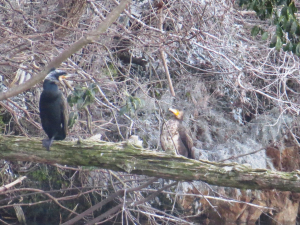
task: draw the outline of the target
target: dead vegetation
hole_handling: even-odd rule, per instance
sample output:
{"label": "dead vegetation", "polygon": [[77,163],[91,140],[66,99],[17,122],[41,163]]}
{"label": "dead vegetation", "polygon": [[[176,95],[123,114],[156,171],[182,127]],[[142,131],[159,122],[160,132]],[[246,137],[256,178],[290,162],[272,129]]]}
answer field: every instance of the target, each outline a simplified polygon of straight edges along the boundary
{"label": "dead vegetation", "polygon": [[[252,26],[259,24],[271,33],[276,29],[265,21],[261,21],[252,14],[242,11],[230,1],[207,1],[190,0],[186,1],[134,1],[121,15],[117,21],[93,43],[85,46],[63,62],[59,68],[74,75],[74,79],[64,84],[62,88],[66,96],[72,95],[74,90],[91,90],[92,83],[94,92],[90,101],[82,108],[77,101],[70,110],[78,117],[70,131],[69,140],[94,136],[101,140],[117,142],[126,140],[132,135],[138,135],[143,141],[144,148],[160,151],[159,135],[162,123],[167,118],[165,114],[170,105],[185,109],[185,123],[190,129],[195,141],[195,145],[201,154],[200,158],[215,161],[229,160],[249,164],[255,168],[268,168],[286,171],[299,169],[299,162],[289,157],[298,158],[299,70],[299,59],[291,53],[268,48],[268,42],[250,36]],[[260,216],[266,221],[271,214],[272,222],[288,224],[288,219],[296,220],[299,202],[297,196],[290,193],[279,199],[269,193],[258,193],[212,187],[201,184],[179,191],[185,185],[173,183],[173,188],[156,193],[154,200],[147,201],[152,192],[168,186],[169,182],[160,180],[143,187],[139,186],[150,179],[141,177],[100,170],[87,171],[83,168],[68,170],[58,167],[48,167],[25,162],[11,163],[2,161],[2,184],[10,183],[15,176],[30,172],[35,175],[20,188],[6,192],[2,197],[2,214],[15,215],[12,203],[19,201],[19,213],[32,203],[29,196],[34,195],[33,201],[37,206],[51,201],[51,208],[55,203],[64,213],[60,222],[64,222],[106,198],[112,197],[108,208],[99,205],[97,213],[91,212],[83,214],[88,224],[102,214],[101,220],[136,223],[146,219],[150,224],[163,223],[189,223],[205,218],[213,212],[222,219],[229,210],[228,220],[241,221],[257,221]],[[118,1],[84,1],[67,0],[63,1],[1,1],[0,6],[0,66],[1,92],[20,85],[40,72],[53,59],[72,44],[101,24],[111,10],[117,6]],[[39,137],[44,136],[39,122],[38,102],[41,90],[41,82],[26,91],[0,103],[0,128],[3,134]],[[232,197],[245,202],[253,202],[257,205],[269,207],[263,214],[260,208],[237,207],[240,203],[226,209],[219,201],[212,203],[205,195],[228,198]],[[40,191],[65,190],[61,196],[47,193],[47,199],[43,199],[33,190],[28,190],[32,194],[24,196],[24,188],[33,187],[34,179],[47,181],[48,185],[35,187]],[[60,198],[75,198],[78,194],[87,205],[81,208],[75,204],[62,203]],[[186,198],[177,196],[191,192],[201,199],[186,203]],[[285,220],[275,216],[288,210],[283,204],[293,205],[289,212],[291,216]],[[63,181],[53,187],[55,179]],[[41,167],[47,172],[38,175]],[[201,201],[207,202],[206,208],[201,206]],[[52,214],[59,218],[58,212],[54,210]],[[12,195],[19,197],[13,200]],[[125,189],[130,193],[124,194]]]}

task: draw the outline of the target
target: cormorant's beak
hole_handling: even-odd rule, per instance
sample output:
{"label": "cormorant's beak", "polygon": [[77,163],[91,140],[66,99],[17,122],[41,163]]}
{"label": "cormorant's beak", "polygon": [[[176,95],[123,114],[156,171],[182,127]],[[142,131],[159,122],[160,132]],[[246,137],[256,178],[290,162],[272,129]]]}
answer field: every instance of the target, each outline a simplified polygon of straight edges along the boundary
{"label": "cormorant's beak", "polygon": [[59,81],[61,81],[69,78],[73,76],[69,75],[62,75],[60,76],[59,77]]}

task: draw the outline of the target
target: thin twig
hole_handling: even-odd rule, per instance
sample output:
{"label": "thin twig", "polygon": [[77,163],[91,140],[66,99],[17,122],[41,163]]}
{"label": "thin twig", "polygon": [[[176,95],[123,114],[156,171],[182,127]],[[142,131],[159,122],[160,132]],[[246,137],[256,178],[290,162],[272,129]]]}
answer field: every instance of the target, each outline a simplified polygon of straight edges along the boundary
{"label": "thin twig", "polygon": [[23,176],[10,183],[2,186],[1,188],[0,186],[0,192],[2,192],[6,191],[10,188],[14,186],[19,183],[21,183],[24,179],[28,178],[25,176]]}

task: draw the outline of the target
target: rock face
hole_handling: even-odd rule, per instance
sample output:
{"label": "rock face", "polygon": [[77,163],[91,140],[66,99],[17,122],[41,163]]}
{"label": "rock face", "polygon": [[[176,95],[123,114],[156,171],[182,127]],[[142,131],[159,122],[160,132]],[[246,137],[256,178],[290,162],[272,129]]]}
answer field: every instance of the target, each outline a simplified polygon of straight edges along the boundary
{"label": "rock face", "polygon": [[[212,161],[220,161],[229,162],[228,158],[235,156],[230,160],[243,164],[249,164],[254,168],[263,168],[289,172],[299,169],[300,162],[299,147],[294,143],[293,138],[289,136],[285,125],[281,123],[275,123],[280,113],[274,109],[269,117],[257,117],[245,126],[241,126],[216,112],[211,111],[209,123],[202,119],[198,124],[199,127],[194,126],[195,131],[201,130],[200,136],[196,138],[203,142],[200,151],[202,155],[199,157]],[[195,196],[184,196],[181,200],[181,204],[184,210],[187,215],[196,215],[194,222],[202,224],[255,224],[259,223],[264,224],[296,224],[299,207],[300,194],[288,192],[280,192],[275,190],[269,191],[243,190],[231,188],[215,187],[210,188],[206,185],[194,182],[192,186],[183,185],[183,192],[199,195],[199,199],[195,200]],[[291,126],[293,120],[287,116],[283,119]],[[266,121],[271,124],[275,124],[274,127],[266,125]],[[219,127],[226,127],[223,131]],[[228,138],[229,133],[231,138]]]}
{"label": "rock face", "polygon": [[272,147],[268,147],[266,150],[266,154],[272,161],[273,165],[276,170],[289,172],[292,171],[299,169],[300,158],[299,153],[299,148],[296,146],[285,147],[281,152],[278,148]]}
{"label": "rock face", "polygon": [[[257,191],[241,191],[237,189],[227,188],[227,190],[220,188],[216,188],[215,191],[222,195],[213,200],[210,195],[206,198],[202,198],[195,202],[194,197],[188,196],[181,199],[182,206],[187,214],[192,215],[200,215],[194,219],[194,222],[204,221],[210,220],[209,224],[243,224],[254,225],[259,221],[265,224],[279,224],[292,225],[296,224],[297,214],[298,216],[299,200],[299,196],[290,192],[264,191],[263,192]],[[196,194],[197,191],[195,189],[188,192]],[[204,196],[209,195],[208,191],[202,193]],[[235,201],[229,201],[234,199],[238,199]]]}

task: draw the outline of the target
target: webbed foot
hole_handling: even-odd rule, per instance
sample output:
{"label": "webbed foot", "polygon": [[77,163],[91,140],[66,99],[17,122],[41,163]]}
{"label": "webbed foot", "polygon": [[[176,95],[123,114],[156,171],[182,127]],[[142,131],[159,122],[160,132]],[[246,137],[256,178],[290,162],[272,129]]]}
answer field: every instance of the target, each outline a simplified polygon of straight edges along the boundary
{"label": "webbed foot", "polygon": [[43,147],[45,147],[49,152],[50,150],[50,148],[53,142],[54,138],[53,136],[51,139],[43,139],[42,142]]}

